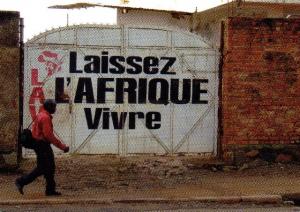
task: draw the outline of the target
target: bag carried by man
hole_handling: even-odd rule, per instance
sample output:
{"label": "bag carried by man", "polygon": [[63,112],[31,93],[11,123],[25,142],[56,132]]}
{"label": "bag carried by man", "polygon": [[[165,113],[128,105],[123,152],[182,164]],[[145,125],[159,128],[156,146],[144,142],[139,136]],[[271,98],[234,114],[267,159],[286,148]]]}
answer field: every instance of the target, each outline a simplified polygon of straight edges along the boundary
{"label": "bag carried by man", "polygon": [[20,140],[21,144],[24,148],[33,149],[35,148],[36,142],[34,138],[32,137],[32,133],[30,129],[26,128],[28,129],[23,129],[20,135]]}
{"label": "bag carried by man", "polygon": [[36,145],[36,140],[33,138],[31,130],[30,131],[31,126],[35,120],[35,118],[29,125],[27,128],[23,129],[22,130],[20,134],[20,142],[22,147],[29,149],[35,149]]}

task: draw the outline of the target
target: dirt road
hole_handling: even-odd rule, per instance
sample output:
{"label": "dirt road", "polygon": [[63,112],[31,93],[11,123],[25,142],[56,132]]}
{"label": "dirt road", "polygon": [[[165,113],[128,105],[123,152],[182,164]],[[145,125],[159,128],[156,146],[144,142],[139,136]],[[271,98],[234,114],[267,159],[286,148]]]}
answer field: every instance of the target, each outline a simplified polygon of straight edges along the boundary
{"label": "dirt road", "polygon": [[[88,198],[94,197],[106,199],[139,198],[180,198],[210,196],[232,196],[273,194],[294,193],[300,191],[300,165],[294,164],[287,165],[279,164],[266,165],[242,170],[235,170],[235,167],[228,167],[208,166],[196,156],[192,157],[129,157],[123,158],[111,156],[86,156],[82,155],[59,158],[56,159],[57,165],[56,178],[59,190],[64,194],[63,198],[85,197]],[[34,159],[28,159],[23,162],[18,174],[5,172],[0,174],[0,199],[31,199],[44,198],[44,179],[40,178],[35,182],[25,187],[25,195],[23,196],[16,192],[14,181],[16,177],[31,170],[35,163]]]}

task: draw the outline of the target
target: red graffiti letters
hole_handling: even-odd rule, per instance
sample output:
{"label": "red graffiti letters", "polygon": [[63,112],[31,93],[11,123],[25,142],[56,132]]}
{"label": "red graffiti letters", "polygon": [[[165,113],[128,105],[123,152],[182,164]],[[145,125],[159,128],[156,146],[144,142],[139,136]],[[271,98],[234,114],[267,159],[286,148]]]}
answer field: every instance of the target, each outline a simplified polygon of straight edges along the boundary
{"label": "red graffiti letters", "polygon": [[34,120],[42,105],[45,99],[43,88],[44,82],[48,78],[50,77],[57,72],[61,71],[62,59],[59,59],[59,54],[48,51],[44,51],[37,57],[37,61],[45,65],[45,70],[47,73],[46,79],[42,80],[44,81],[39,81],[39,71],[41,71],[37,68],[32,68],[31,71],[31,81],[32,91],[29,100],[29,110],[32,120]]}

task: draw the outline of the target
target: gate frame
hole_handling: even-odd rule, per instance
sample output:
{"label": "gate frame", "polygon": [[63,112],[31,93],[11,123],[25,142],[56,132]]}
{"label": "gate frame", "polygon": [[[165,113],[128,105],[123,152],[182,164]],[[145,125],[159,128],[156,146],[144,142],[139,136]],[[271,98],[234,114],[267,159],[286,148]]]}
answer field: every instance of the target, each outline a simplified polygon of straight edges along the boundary
{"label": "gate frame", "polygon": [[[222,22],[221,29],[221,49],[216,49],[210,45],[212,49],[216,52],[216,62],[218,62],[218,68],[214,69],[219,72],[215,74],[218,78],[218,89],[216,97],[218,98],[218,103],[217,118],[218,124],[216,132],[216,139],[214,145],[216,145],[211,153],[213,157],[221,158],[222,154],[222,147],[221,143],[222,139],[223,131],[222,119],[223,121],[222,112],[222,77],[223,57],[224,39],[223,41],[224,33],[224,27]],[[151,27],[131,26],[120,26],[114,25],[110,26],[104,25],[86,25],[82,24],[84,25],[68,26],[62,27],[51,30],[40,34],[28,41],[30,45],[31,44],[39,46],[35,42],[36,39],[40,39],[43,35],[47,35],[51,33],[54,33],[62,29],[70,29],[80,27],[105,27],[110,29],[117,28],[121,28],[121,33],[124,34],[124,27],[128,28],[145,29],[152,29]],[[166,150],[167,154],[174,155],[179,154],[175,152],[184,144],[183,139],[169,151],[167,151],[170,148],[163,148]],[[174,32],[181,32],[187,34],[193,34],[200,37],[199,35],[186,31],[182,31],[174,29],[168,28],[163,28],[159,27],[153,29],[158,30],[164,30]],[[84,142],[75,150],[75,154],[79,148],[80,149],[88,142]],[[23,74],[22,72],[23,81],[24,83],[24,64],[23,64]],[[121,49],[125,49],[123,45],[126,43],[122,42]],[[22,121],[23,119],[23,106],[20,111],[22,110]],[[187,153],[190,154],[202,154],[202,153]],[[123,40],[127,40],[123,34]],[[24,55],[21,61],[24,63]],[[22,97],[22,106],[24,99]],[[214,103],[211,107],[215,107]],[[206,40],[200,39],[204,42]],[[158,141],[159,145],[162,143]],[[121,156],[123,154],[117,153]],[[184,138],[189,136],[185,135]],[[24,47],[23,49],[23,55],[24,53]],[[207,110],[210,111],[209,107]],[[217,56],[219,52],[219,57]],[[22,84],[22,89],[24,88]],[[191,128],[191,129],[196,126],[196,125]],[[23,124],[20,126],[23,127]],[[197,121],[195,124],[199,122]],[[57,44],[52,44],[55,45]],[[149,153],[144,153],[147,154]],[[208,153],[203,153],[204,154]]]}
{"label": "gate frame", "polygon": [[223,20],[221,23],[220,39],[219,58],[219,66],[218,71],[219,77],[218,75],[219,81],[218,96],[219,100],[218,105],[218,127],[217,146],[217,150],[216,155],[219,160],[223,160],[223,145],[222,147],[223,133],[224,130],[223,125],[223,118],[224,120],[223,113],[223,104],[222,106],[223,100],[223,79],[224,53],[224,49],[225,43],[224,39],[225,35],[225,23]]}

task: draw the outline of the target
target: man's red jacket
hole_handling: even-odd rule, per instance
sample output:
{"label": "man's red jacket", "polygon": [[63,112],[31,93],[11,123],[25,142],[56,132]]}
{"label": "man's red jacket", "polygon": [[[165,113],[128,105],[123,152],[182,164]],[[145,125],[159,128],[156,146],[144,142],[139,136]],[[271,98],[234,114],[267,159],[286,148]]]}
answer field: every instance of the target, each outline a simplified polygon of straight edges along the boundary
{"label": "man's red jacket", "polygon": [[32,128],[32,135],[37,141],[38,142],[43,142],[42,140],[46,141],[51,143],[57,147],[62,150],[64,150],[66,149],[66,145],[62,143],[59,139],[56,138],[53,132],[53,130],[52,117],[50,113],[43,108],[38,114],[35,120],[34,121]]}

